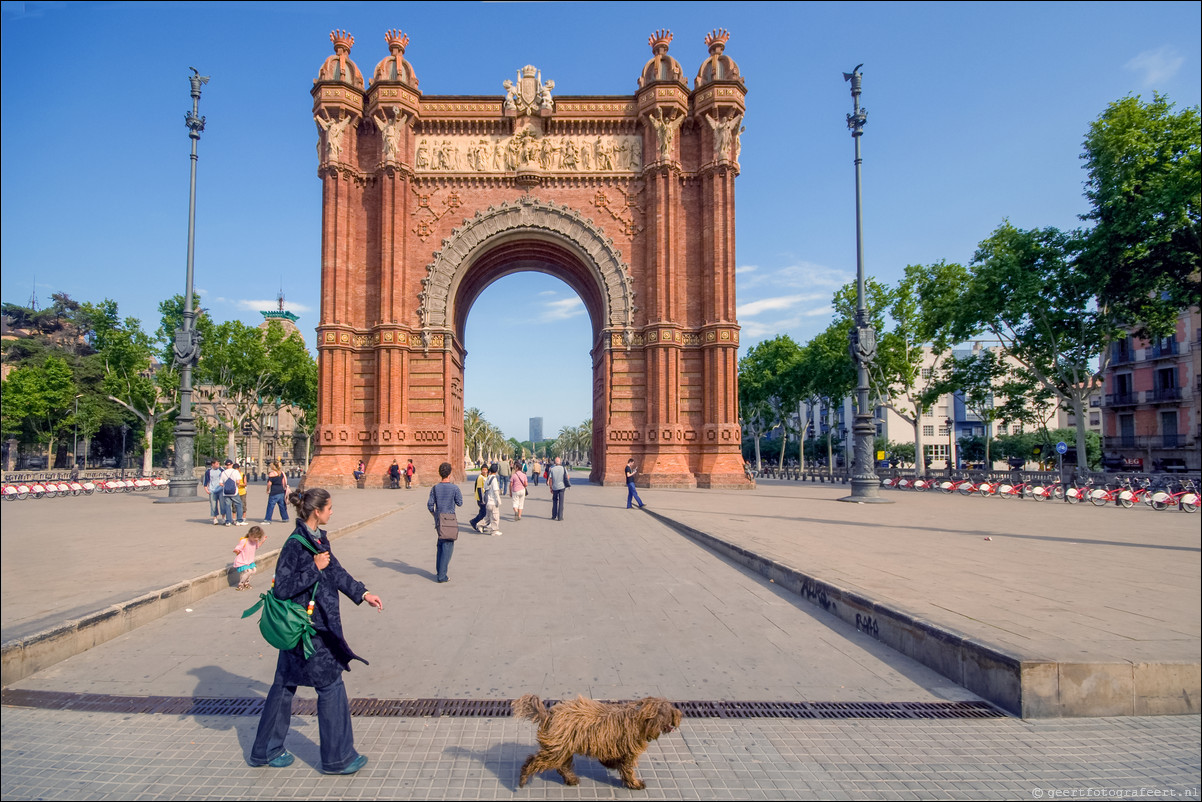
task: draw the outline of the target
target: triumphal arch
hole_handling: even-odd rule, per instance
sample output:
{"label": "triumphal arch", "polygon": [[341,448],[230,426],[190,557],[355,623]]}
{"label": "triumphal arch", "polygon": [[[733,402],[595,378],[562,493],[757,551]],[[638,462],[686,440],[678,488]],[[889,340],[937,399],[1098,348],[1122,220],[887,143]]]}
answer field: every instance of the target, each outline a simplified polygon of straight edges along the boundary
{"label": "triumphal arch", "polygon": [[384,36],[389,52],[368,76],[350,59],[354,38],[341,30],[330,33],[335,53],[324,61],[312,90],[322,192],[321,296],[317,444],[308,482],[330,486],[348,485],[356,462],[365,460],[369,484],[378,486],[393,458],[414,459],[421,477],[433,482],[439,462],[449,461],[463,478],[464,323],[474,301],[489,284],[514,271],[539,271],[558,277],[580,294],[593,330],[593,481],[622,484],[627,458],[638,460],[644,483],[654,486],[745,486],[737,405],[738,327],[735,314],[735,194],[746,89],[736,63],[724,52],[729,34],[718,29],[704,38],[710,55],[702,59],[691,89],[681,65],[668,53],[672,34],[658,30],[633,95],[585,96],[562,94],[534,65],[499,71],[495,96],[423,96],[414,69],[403,55],[410,39],[397,30]]}

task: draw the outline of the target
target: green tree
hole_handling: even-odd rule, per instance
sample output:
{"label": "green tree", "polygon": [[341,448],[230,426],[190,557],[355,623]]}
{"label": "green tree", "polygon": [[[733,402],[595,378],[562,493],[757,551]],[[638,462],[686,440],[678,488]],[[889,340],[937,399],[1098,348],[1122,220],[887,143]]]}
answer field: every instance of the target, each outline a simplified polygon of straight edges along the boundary
{"label": "green tree", "polygon": [[1079,236],[1052,228],[1023,231],[1006,222],[979,246],[971,267],[971,277],[956,315],[957,331],[965,340],[983,329],[993,335],[1029,376],[1075,414],[1077,423],[1076,439],[1079,453],[1085,453],[1086,411],[1088,399],[1100,386],[1111,357],[1110,343],[1126,334],[1112,309],[1097,299],[1095,280],[1077,259],[1082,243]]}
{"label": "green tree", "polygon": [[206,405],[227,430],[227,459],[237,455],[236,438],[245,430],[262,433],[264,412],[270,407],[287,404],[311,404],[317,368],[298,333],[287,333],[278,321],[270,321],[265,330],[234,321],[214,323],[205,315],[196,320],[202,336],[201,358],[195,372],[197,405]]}
{"label": "green tree", "polygon": [[131,317],[116,325],[117,304],[107,299],[101,306],[88,308],[93,328],[93,340],[105,366],[104,388],[109,399],[131,413],[141,422],[142,474],[148,474],[152,472],[156,428],[178,408],[178,375],[170,366],[160,363],[156,357],[160,347],[142,329],[138,319]]}
{"label": "green tree", "polygon": [[794,366],[800,355],[800,349],[788,335],[779,335],[775,338],[757,343],[739,363],[739,388],[740,414],[744,427],[754,439],[757,470],[763,470],[760,441],[764,434],[780,425],[784,405],[776,400],[794,393]]}
{"label": "green tree", "polygon": [[[954,313],[969,275],[962,265],[941,261],[930,265],[908,265],[898,285],[890,288],[871,281],[866,284],[867,306],[878,330],[876,358],[869,368],[870,386],[877,403],[887,407],[913,427],[917,453],[924,455],[922,421],[932,387],[952,346]],[[844,322],[854,321],[856,300],[854,284],[849,284],[836,295],[836,309]],[[886,313],[891,325],[886,328],[882,322]],[[919,465],[919,472],[925,472],[927,465]]]}
{"label": "green tree", "polygon": [[1200,303],[1200,236],[1202,127],[1197,106],[1174,113],[1174,105],[1158,93],[1149,104],[1130,96],[1111,104],[1089,127],[1082,156],[1088,175],[1085,193],[1093,208],[1082,218],[1095,224],[1087,235],[1082,260],[1084,272],[1092,279],[1099,304],[1152,338],[1172,334],[1179,311]]}
{"label": "green tree", "polygon": [[[816,433],[820,428],[819,422],[814,419],[814,409],[826,408],[828,429],[834,426],[834,410],[840,400],[851,394],[856,385],[856,368],[848,350],[848,337],[852,323],[847,320],[837,320],[806,344],[795,367],[797,375],[792,381],[798,389],[799,399],[806,402],[809,408],[809,418],[801,424],[802,438],[812,425]],[[828,473],[833,473],[833,444],[830,438],[825,439]]]}
{"label": "green tree", "polygon": [[54,465],[55,445],[69,423],[76,393],[72,372],[65,359],[50,355],[40,367],[20,367],[12,370],[3,382],[0,392],[0,416],[3,420],[2,427],[5,433],[22,432],[46,447],[48,468]]}

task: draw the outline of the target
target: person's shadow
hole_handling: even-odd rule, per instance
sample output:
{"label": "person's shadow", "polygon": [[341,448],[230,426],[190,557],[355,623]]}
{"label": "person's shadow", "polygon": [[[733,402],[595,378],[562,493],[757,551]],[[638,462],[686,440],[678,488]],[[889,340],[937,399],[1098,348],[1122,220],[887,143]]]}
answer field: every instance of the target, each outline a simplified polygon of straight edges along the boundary
{"label": "person's shadow", "polygon": [[436,574],[430,571],[414,566],[402,561],[392,561],[386,560],[376,557],[372,557],[368,560],[378,567],[384,568],[405,574],[423,577],[433,581],[437,580]]}
{"label": "person's shadow", "polygon": [[[215,730],[234,730],[244,759],[248,758],[256,736],[259,718],[270,684],[233,674],[218,666],[210,665],[191,669],[187,672],[196,677],[196,687],[192,694],[195,704],[189,714],[203,727]],[[312,706],[312,700],[294,700],[292,720],[286,746],[300,760],[316,768],[321,765],[319,745],[298,730],[311,725],[309,718],[298,718],[295,711],[307,701]],[[207,704],[201,704],[200,700],[225,700],[237,714],[204,712],[204,708],[212,708]],[[227,698],[231,686],[246,686],[258,696],[246,698]]]}

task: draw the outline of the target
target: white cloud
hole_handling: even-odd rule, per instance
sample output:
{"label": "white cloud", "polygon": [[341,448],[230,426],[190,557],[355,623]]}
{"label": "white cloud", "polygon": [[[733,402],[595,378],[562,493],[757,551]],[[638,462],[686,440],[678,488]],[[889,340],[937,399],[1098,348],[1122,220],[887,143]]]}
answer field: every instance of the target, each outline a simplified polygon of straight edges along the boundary
{"label": "white cloud", "polygon": [[538,293],[538,297],[551,296],[555,296],[559,294],[556,291],[552,290],[545,290]]}
{"label": "white cloud", "polygon": [[804,301],[817,300],[826,296],[824,294],[778,296],[754,301],[740,305],[736,309],[736,315],[740,318],[756,316],[764,312],[789,309]]}
{"label": "white cloud", "polygon": [[754,275],[748,275],[752,270],[741,272],[742,268],[735,270],[738,277],[738,287],[740,291],[763,285],[769,285],[777,289],[829,290],[830,294],[854,279],[854,275],[848,272],[809,262],[803,261],[775,269],[764,270],[754,269]]}
{"label": "white cloud", "polygon": [[585,312],[582,300],[578,296],[549,302],[545,304],[541,322],[551,322],[569,319]]}
{"label": "white cloud", "polygon": [[[270,300],[237,300],[232,302],[237,308],[249,311],[255,311],[274,310],[278,308],[278,299],[272,299]],[[302,314],[311,311],[310,307],[299,303],[285,301],[285,309],[298,314]]]}
{"label": "white cloud", "polygon": [[807,317],[812,317],[824,315],[834,316],[834,307],[828,304],[805,312],[802,314]]}
{"label": "white cloud", "polygon": [[1143,85],[1150,88],[1162,83],[1176,74],[1184,64],[1185,59],[1171,45],[1165,45],[1159,48],[1142,52],[1126,63],[1125,68],[1143,73]]}
{"label": "white cloud", "polygon": [[741,266],[737,266],[735,271],[736,275],[743,275],[749,273],[754,272],[758,270],[758,266],[754,265],[745,265]]}

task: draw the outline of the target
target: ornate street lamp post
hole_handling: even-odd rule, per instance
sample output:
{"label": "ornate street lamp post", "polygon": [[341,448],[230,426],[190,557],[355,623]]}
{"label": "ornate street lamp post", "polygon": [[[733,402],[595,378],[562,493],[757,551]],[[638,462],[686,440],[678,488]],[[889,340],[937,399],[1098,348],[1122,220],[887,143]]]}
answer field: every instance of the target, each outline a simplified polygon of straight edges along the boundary
{"label": "ornate street lamp post", "polygon": [[209,81],[209,76],[201,76],[195,68],[190,68],[194,74],[190,78],[193,107],[185,118],[191,144],[190,190],[185,304],[182,325],[175,333],[174,350],[175,363],[180,369],[181,378],[179,411],[175,428],[175,466],[166,501],[200,501],[194,470],[195,421],[192,411],[192,371],[199,358],[200,337],[194,325],[195,312],[193,307],[194,253],[197,147],[206,119],[198,114],[201,87]]}
{"label": "ornate street lamp post", "polygon": [[879,496],[879,480],[875,473],[873,454],[875,426],[869,402],[868,368],[876,353],[875,332],[871,325],[866,305],[863,248],[861,165],[861,138],[868,113],[858,105],[862,82],[861,63],[850,73],[843,74],[845,80],[850,81],[853,101],[853,113],[847,115],[847,124],[852,133],[855,147],[855,182],[857,273],[857,303],[855,326],[851,332],[849,346],[851,355],[857,366],[857,407],[852,429],[854,438],[853,471],[851,482],[852,494],[839,500],[848,502],[871,503],[893,503]]}

